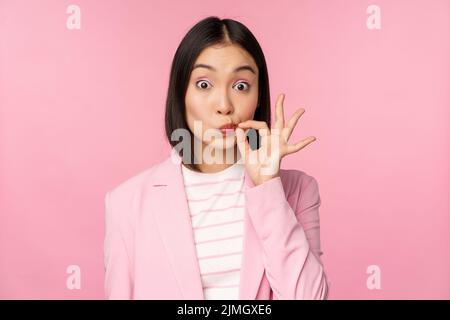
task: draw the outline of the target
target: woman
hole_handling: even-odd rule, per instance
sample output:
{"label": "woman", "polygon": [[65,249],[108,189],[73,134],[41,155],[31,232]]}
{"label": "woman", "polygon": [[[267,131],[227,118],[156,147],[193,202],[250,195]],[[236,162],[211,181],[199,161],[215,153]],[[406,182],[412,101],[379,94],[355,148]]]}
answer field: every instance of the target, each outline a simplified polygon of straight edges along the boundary
{"label": "woman", "polygon": [[327,299],[328,283],[320,257],[319,211],[320,199],[317,181],[302,171],[280,169],[281,158],[296,152],[317,139],[309,137],[292,146],[287,141],[304,109],[297,110],[289,121],[285,123],[283,107],[284,95],[279,96],[276,105],[276,119],[274,127],[270,126],[270,101],[268,75],[264,55],[256,39],[244,25],[234,20],[209,17],[196,24],[182,40],[173,59],[166,105],[166,133],[173,150],[170,157],[120,184],[105,195],[106,227],[105,244],[105,292],[108,299]]}

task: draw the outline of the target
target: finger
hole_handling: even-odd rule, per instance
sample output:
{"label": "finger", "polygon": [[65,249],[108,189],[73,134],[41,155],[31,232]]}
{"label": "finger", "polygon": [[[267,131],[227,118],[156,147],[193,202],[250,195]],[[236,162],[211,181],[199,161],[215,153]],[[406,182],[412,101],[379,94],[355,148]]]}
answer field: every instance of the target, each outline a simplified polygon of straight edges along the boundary
{"label": "finger", "polygon": [[298,151],[302,149],[309,144],[317,140],[316,137],[311,136],[309,137],[304,139],[294,145],[287,145],[287,154],[293,153]]}
{"label": "finger", "polygon": [[278,97],[276,105],[276,115],[275,128],[277,128],[281,131],[284,127],[284,121],[285,123],[284,116],[284,108],[283,103],[284,105],[285,94],[280,94]]}
{"label": "finger", "polygon": [[266,129],[263,129],[259,131],[263,134],[260,134],[261,138],[260,139],[260,150],[265,150],[266,154],[267,154],[269,146],[270,146],[269,138],[270,136],[266,134],[264,134],[264,131],[266,131]]}
{"label": "finger", "polygon": [[236,133],[237,143],[239,151],[241,154],[241,156],[245,162],[247,162],[249,150],[250,148],[246,138],[246,135],[243,129],[241,128],[236,128]]}
{"label": "finger", "polygon": [[290,137],[300,117],[304,114],[305,110],[306,109],[301,108],[295,112],[288,122],[287,127],[288,128],[287,135],[287,140]]}
{"label": "finger", "polygon": [[267,123],[263,121],[249,120],[242,122],[237,125],[241,128],[253,128],[258,130],[265,129],[269,130]]}

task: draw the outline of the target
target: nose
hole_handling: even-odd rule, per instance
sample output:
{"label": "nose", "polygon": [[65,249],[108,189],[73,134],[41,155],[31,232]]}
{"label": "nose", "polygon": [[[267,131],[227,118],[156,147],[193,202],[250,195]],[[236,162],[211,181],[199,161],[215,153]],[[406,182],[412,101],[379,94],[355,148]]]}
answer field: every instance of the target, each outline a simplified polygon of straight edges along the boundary
{"label": "nose", "polygon": [[221,115],[228,115],[232,113],[232,108],[228,105],[223,106],[217,107],[217,113]]}
{"label": "nose", "polygon": [[224,115],[230,115],[233,111],[234,109],[232,104],[230,100],[227,96],[223,96],[217,105],[216,110],[217,114]]}

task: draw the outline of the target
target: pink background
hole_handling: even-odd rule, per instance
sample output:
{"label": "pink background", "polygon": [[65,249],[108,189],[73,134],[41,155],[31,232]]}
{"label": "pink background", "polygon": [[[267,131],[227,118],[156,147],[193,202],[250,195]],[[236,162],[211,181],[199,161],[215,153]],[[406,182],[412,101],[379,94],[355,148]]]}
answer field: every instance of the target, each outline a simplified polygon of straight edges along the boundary
{"label": "pink background", "polygon": [[[292,142],[314,134],[318,140],[299,152],[283,159],[282,167],[302,170],[318,179],[321,196],[321,238],[325,267],[331,284],[330,299],[450,298],[450,201],[449,197],[450,123],[450,0],[316,1],[213,1],[23,0],[0,0],[0,299],[40,299],[103,299],[103,199],[105,192],[124,180],[168,156],[169,148],[164,136],[164,110],[171,59],[182,37],[199,20],[210,15],[239,20],[252,30],[264,50],[268,64],[273,102],[280,91],[286,93],[285,110],[288,117],[298,106],[307,109],[292,137]],[[366,9],[371,3],[381,7],[381,30],[368,30]],[[73,3],[81,8],[81,30],[68,30],[66,8]],[[81,269],[81,290],[68,290],[66,267],[77,264]],[[366,284],[370,264],[381,268],[381,289],[369,290]]]}

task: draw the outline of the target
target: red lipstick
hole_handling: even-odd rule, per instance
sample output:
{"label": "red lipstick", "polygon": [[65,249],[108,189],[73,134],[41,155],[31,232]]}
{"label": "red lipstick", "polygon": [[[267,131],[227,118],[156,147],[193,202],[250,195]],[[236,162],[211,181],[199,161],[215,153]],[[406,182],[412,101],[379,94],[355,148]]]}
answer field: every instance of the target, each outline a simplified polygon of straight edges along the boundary
{"label": "red lipstick", "polygon": [[230,123],[228,124],[223,125],[218,129],[225,135],[234,134],[235,128],[238,126],[232,123]]}

